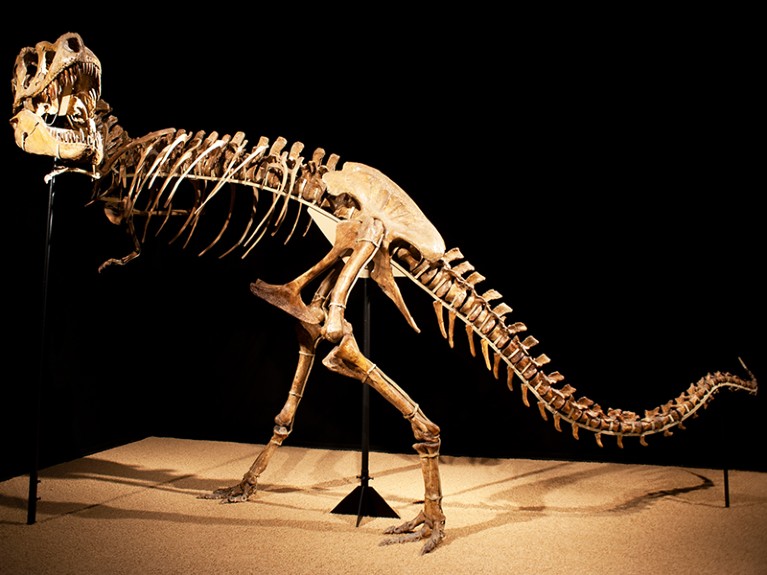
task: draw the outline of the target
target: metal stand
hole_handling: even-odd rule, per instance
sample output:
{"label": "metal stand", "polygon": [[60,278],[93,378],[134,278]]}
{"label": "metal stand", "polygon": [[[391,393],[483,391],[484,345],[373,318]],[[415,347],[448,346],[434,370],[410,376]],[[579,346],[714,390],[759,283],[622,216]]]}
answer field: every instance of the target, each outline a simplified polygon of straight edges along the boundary
{"label": "metal stand", "polygon": [[[363,516],[374,517],[393,517],[398,518],[399,516],[369,484],[369,480],[373,478],[369,477],[369,414],[370,388],[366,383],[362,385],[362,435],[361,458],[360,484],[339,503],[331,512],[335,514],[357,515],[356,527],[358,527]],[[370,357],[370,304],[368,292],[368,280],[366,276],[363,280],[363,352],[366,357]]]}
{"label": "metal stand", "polygon": [[41,342],[39,376],[39,381],[33,392],[33,398],[31,404],[33,412],[31,420],[33,424],[28,493],[27,524],[30,525],[36,522],[39,476],[38,478],[39,464],[40,438],[41,434],[40,425],[40,407],[47,363],[47,341],[48,337],[47,328],[48,288],[53,217],[54,189],[55,177],[51,177],[49,183],[45,242],[44,253]]}
{"label": "metal stand", "polygon": [[723,482],[724,508],[730,508],[729,466],[730,460],[728,450],[726,446],[731,444],[728,437],[727,426],[721,423],[729,419],[729,402],[725,401],[722,407],[723,411],[720,422],[720,429],[718,435],[719,443],[720,461],[722,466]]}

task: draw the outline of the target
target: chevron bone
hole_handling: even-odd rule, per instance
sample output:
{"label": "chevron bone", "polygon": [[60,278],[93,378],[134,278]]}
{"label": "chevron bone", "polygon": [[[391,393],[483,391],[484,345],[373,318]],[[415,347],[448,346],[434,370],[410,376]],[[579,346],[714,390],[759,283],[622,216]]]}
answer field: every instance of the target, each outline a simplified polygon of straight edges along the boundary
{"label": "chevron bone", "polygon": [[475,336],[479,338],[482,356],[488,369],[498,380],[501,363],[505,364],[507,386],[513,391],[515,378],[519,380],[523,403],[529,407],[531,394],[535,397],[540,414],[545,421],[551,413],[555,429],[562,432],[562,422],[569,425],[574,438],[578,440],[580,428],[592,432],[598,445],[603,448],[602,435],[616,436],[617,445],[622,448],[624,436],[637,437],[642,445],[647,445],[646,436],[659,433],[669,436],[673,427],[684,429],[683,422],[705,407],[719,390],[726,387],[743,390],[753,394],[757,391],[756,379],[740,359],[741,364],[749,376],[748,380],[726,372],[708,373],[675,398],[644,413],[641,417],[633,411],[610,408],[606,410],[587,396],[576,397],[576,388],[563,382],[565,377],[557,371],[546,373],[541,369],[551,361],[546,354],[531,356],[531,350],[540,342],[533,336],[519,337],[528,328],[521,322],[507,323],[506,318],[513,310],[501,300],[501,294],[491,289],[480,292],[477,287],[485,278],[465,259],[458,248],[452,248],[438,263],[416,258],[406,249],[399,249],[394,256],[432,298],[440,331],[453,348],[456,318],[464,323],[471,355],[477,356]]}

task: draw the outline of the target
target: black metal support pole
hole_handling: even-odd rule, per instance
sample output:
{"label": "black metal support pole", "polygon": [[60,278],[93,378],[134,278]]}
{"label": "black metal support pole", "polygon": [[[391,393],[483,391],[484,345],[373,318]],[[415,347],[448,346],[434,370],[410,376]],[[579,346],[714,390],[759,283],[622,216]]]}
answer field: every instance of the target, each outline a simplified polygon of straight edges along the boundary
{"label": "black metal support pole", "polygon": [[[370,390],[369,385],[363,384],[362,389],[361,439],[361,471],[360,478],[365,488],[370,480],[369,474],[370,422],[369,412],[370,408]],[[370,325],[370,304],[368,290],[368,278],[364,278],[363,283],[363,352],[366,358],[370,358],[371,351],[370,336],[371,338]]]}
{"label": "black metal support pole", "polygon": [[33,397],[31,402],[32,418],[31,451],[28,494],[27,525],[36,523],[39,476],[38,478],[41,435],[40,409],[42,397],[42,390],[46,378],[47,358],[47,342],[48,336],[47,325],[48,290],[53,217],[54,191],[55,177],[51,177],[49,182],[44,257],[42,292],[42,313],[41,340],[39,364],[39,380],[32,393]]}
{"label": "black metal support pole", "polygon": [[731,421],[729,405],[730,406],[729,398],[723,402],[720,421],[720,430],[718,434],[720,459],[722,468],[723,480],[724,504],[725,508],[730,508],[730,503],[729,469],[731,464],[729,446],[734,444],[730,440],[729,428],[726,424],[727,421]]}
{"label": "black metal support pole", "polygon": [[[363,516],[374,517],[400,517],[368,483],[371,478],[369,474],[370,424],[369,414],[370,408],[370,390],[369,385],[363,383],[362,390],[361,468],[359,478],[361,483],[333,509],[332,513],[338,514],[357,515],[356,527],[358,527]],[[368,291],[368,277],[363,279],[363,352],[366,357],[370,357],[371,350],[370,337],[370,303]]]}

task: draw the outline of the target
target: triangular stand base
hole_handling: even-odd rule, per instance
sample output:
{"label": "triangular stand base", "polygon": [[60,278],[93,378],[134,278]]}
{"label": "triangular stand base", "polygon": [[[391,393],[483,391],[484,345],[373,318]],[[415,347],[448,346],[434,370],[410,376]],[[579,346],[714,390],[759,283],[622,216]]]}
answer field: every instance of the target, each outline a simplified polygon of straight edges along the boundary
{"label": "triangular stand base", "polygon": [[362,517],[391,517],[398,518],[399,516],[372,487],[365,485],[359,485],[340,502],[337,505],[331,512],[335,514],[357,515],[357,526],[359,526]]}

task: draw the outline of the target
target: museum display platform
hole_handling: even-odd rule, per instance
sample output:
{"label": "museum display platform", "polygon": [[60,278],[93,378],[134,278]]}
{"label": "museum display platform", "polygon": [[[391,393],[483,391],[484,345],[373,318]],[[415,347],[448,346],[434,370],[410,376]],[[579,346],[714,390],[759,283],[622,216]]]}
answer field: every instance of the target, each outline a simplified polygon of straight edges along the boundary
{"label": "museum display platform", "polygon": [[186,575],[239,573],[330,574],[383,574],[584,573],[763,574],[767,568],[767,473],[704,469],[591,462],[518,459],[494,459],[444,456],[440,457],[447,537],[433,553],[420,557],[421,543],[381,546],[386,528],[413,518],[422,507],[423,487],[419,461],[415,454],[369,453],[371,486],[400,517],[362,517],[332,512],[359,482],[360,452],[282,446],[261,478],[260,491],[246,504],[227,504],[197,497],[240,480],[262,445],[151,437],[41,470],[36,521],[27,525],[28,477],[20,476],[0,483],[0,571],[5,575],[89,573]]}

